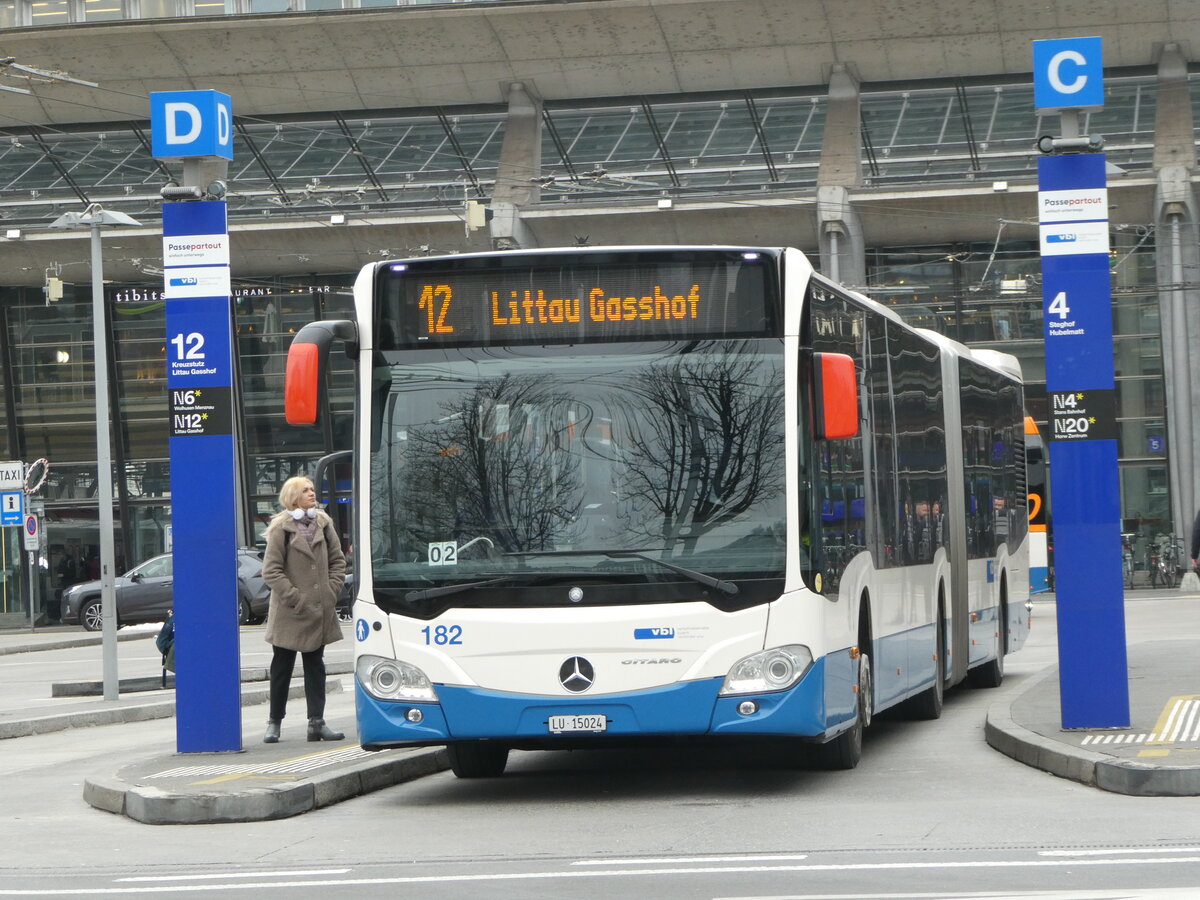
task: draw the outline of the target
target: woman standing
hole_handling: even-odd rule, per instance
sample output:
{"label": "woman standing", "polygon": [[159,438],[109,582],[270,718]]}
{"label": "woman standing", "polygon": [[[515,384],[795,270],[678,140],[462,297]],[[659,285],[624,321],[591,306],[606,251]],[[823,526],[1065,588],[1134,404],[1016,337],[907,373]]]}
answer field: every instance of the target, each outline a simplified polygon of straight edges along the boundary
{"label": "woman standing", "polygon": [[302,655],[308,718],[308,741],[340,741],[345,736],[325,725],[326,677],[323,655],[325,645],[343,639],[336,614],[336,602],[345,577],[345,560],[332,518],[317,508],[313,481],[301,475],[286,480],[278,497],[283,510],[272,519],[266,532],[267,547],[264,557],[263,578],[271,590],[266,636],[274,651],[270,669],[270,713],[263,742],[278,743],[297,651]]}

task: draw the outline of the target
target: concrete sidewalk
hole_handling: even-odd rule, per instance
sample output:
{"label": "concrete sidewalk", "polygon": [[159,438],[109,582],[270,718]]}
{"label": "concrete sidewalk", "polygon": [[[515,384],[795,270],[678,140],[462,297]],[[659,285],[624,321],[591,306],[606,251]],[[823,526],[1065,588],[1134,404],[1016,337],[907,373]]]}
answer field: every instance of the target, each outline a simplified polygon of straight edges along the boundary
{"label": "concrete sidewalk", "polygon": [[[346,732],[346,740],[334,743],[306,742],[302,710],[285,720],[280,744],[264,745],[257,729],[243,734],[243,750],[235,752],[178,754],[167,748],[85,780],[84,799],[93,806],[151,824],[179,824],[258,821],[288,817],[448,768],[445,751],[438,747],[369,753],[358,748],[354,733],[353,695],[344,676],[332,679],[326,717],[332,728]],[[986,740],[996,749],[1028,765],[1105,790],[1147,796],[1200,796],[1200,670],[1193,641],[1157,641],[1129,647],[1131,728],[1063,731],[1060,724],[1057,670],[1051,669],[1024,691],[994,705],[987,713]],[[23,727],[36,734],[37,719],[52,718],[70,728],[174,715],[174,692],[169,689],[126,695],[111,704],[98,697],[48,698],[40,713],[7,720],[0,702],[0,738]],[[50,636],[0,633],[0,652],[36,652],[51,647]],[[243,684],[243,705],[266,704],[267,684],[249,680]],[[98,644],[101,636],[75,632],[67,646]],[[298,680],[291,695],[304,695]]]}
{"label": "concrete sidewalk", "polygon": [[1200,650],[1194,641],[1158,641],[1127,647],[1130,702],[1130,728],[1062,730],[1058,667],[1053,668],[1013,700],[1000,702],[989,708],[985,731],[988,744],[1014,759],[1059,776],[1118,793],[1146,796],[1200,796]]}
{"label": "concrete sidewalk", "polygon": [[[262,744],[262,722],[243,728],[241,751],[181,754],[165,747],[157,753],[133,760],[116,771],[86,777],[82,796],[92,806],[150,824],[183,824],[258,821],[292,816],[447,768],[446,752],[441,747],[366,753],[356,743],[352,693],[344,688],[353,663],[327,659],[328,691],[326,718],[331,727],[347,734],[341,742],[307,742],[303,707],[304,688],[299,664],[289,696],[293,699],[279,744]],[[101,682],[62,681],[48,685],[45,702],[15,706],[0,687],[0,740],[66,730],[173,717],[175,713],[174,677],[169,674],[165,690],[157,678],[122,678],[118,700],[104,701]],[[98,658],[103,636],[71,625],[0,632],[0,655],[93,647]],[[241,706],[264,706],[269,701],[266,668],[242,667]],[[154,640],[157,628],[121,630],[119,640]]]}
{"label": "concrete sidewalk", "polygon": [[[103,684],[99,681],[57,681],[51,684],[46,702],[33,707],[10,708],[0,692],[0,740],[77,728],[174,717],[175,711],[174,674],[165,672],[161,676],[119,679],[119,698],[113,701],[103,700]],[[65,649],[102,646],[102,636],[95,632],[87,632],[76,626],[59,626],[34,633],[19,631],[0,632],[0,656],[21,653],[34,653]],[[268,701],[267,669],[263,667],[243,667],[241,671],[241,704],[246,707]],[[118,632],[118,641],[152,640],[158,631],[148,627]],[[327,676],[348,675],[353,668],[349,662],[329,661],[327,665]],[[343,690],[342,681],[331,679],[326,688],[332,693]],[[303,696],[303,686],[296,683],[289,692],[290,697]]]}
{"label": "concrete sidewalk", "polygon": [[[0,630],[0,656],[22,653],[101,645],[103,635],[99,632],[88,632],[78,626],[58,625],[40,626],[35,630],[25,628]],[[122,642],[146,639],[152,639],[157,636],[157,626],[153,631],[142,627],[117,631],[117,641]]]}
{"label": "concrete sidewalk", "polygon": [[[440,771],[449,767],[444,748],[399,749],[369,753],[359,747],[351,729],[343,742],[305,742],[305,721],[302,715],[284,720],[284,737],[279,744],[263,744],[259,733],[245,735],[244,751],[236,753],[163,754],[128,764],[110,776],[92,776],[85,779],[83,797],[92,806],[150,824],[200,824],[260,821],[289,817]],[[345,723],[330,719],[331,727],[343,728]]]}

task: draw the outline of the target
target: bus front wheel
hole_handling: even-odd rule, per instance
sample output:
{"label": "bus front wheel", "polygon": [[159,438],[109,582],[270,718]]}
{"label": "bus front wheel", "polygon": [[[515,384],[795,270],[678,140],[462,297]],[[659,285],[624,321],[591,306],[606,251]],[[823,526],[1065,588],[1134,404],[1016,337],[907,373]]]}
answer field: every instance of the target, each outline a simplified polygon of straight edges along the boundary
{"label": "bus front wheel", "polygon": [[865,728],[870,724],[873,710],[873,691],[870,656],[865,647],[859,651],[858,662],[857,704],[855,724],[827,743],[813,747],[813,760],[818,768],[828,770],[846,770],[855,768],[861,759],[863,735]]}
{"label": "bus front wheel", "polygon": [[504,773],[509,753],[509,747],[488,742],[457,742],[447,745],[447,753],[452,771],[459,778],[479,778],[498,777]]}

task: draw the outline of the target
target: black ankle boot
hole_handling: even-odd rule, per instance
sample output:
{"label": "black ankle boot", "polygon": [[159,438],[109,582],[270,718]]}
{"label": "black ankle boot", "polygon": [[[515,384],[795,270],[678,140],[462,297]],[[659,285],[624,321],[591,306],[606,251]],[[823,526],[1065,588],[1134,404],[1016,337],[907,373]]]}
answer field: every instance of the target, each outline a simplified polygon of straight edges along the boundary
{"label": "black ankle boot", "polygon": [[264,743],[275,743],[279,741],[280,735],[280,722],[268,719],[266,730],[264,737]]}
{"label": "black ankle boot", "polygon": [[345,737],[343,733],[331,730],[325,723],[324,719],[320,718],[309,719],[308,725],[307,740],[311,742],[314,741],[341,741]]}

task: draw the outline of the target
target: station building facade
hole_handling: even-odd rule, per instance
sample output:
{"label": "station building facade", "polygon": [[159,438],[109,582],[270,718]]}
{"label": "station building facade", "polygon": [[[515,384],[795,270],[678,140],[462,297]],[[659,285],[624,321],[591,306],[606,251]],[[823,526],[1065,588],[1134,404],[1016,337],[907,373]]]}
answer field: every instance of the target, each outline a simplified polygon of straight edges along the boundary
{"label": "station building facade", "polygon": [[[1197,501],[1200,267],[1194,192],[1200,73],[1187,48],[1200,45],[1200,18],[1127,17],[1082,6],[1075,21],[1032,26],[1024,13],[1056,4],[997,3],[994,20],[965,24],[970,2],[943,2],[937,23],[915,18],[928,4],[865,1],[855,21],[833,20],[843,5],[815,0],[594,0],[566,3],[509,0],[369,7],[352,0],[285,12],[252,5],[146,5],[144,0],[6,0],[0,7],[19,69],[0,67],[0,87],[18,87],[0,128],[0,417],[5,459],[49,459],[52,471],[39,496],[46,542],[34,568],[42,600],[53,600],[65,556],[86,560],[98,542],[93,360],[95,328],[108,329],[118,567],[129,567],[173,546],[167,420],[160,188],[181,176],[177,165],[149,157],[148,91],[217,88],[234,98],[235,151],[227,176],[233,274],[243,542],[255,542],[283,481],[348,443],[352,417],[349,368],[334,371],[328,427],[297,430],[282,421],[282,374],[290,336],[308,320],[352,316],[350,286],[360,265],[384,258],[562,244],[724,243],[798,246],[822,272],[896,310],[905,320],[970,344],[1014,353],[1024,366],[1029,413],[1045,428],[1046,414],[1041,284],[1036,215],[1037,137],[1058,132],[1057,119],[1033,111],[1030,40],[1096,34],[1107,39],[1105,106],[1084,114],[1084,132],[1103,136],[1109,167],[1112,293],[1122,515],[1143,549],[1158,533],[1185,534]],[[143,225],[104,234],[106,322],[94,323],[86,237],[47,228],[62,212],[96,203],[132,216]],[[28,561],[14,527],[0,534],[0,623],[29,616]],[[143,54],[143,71],[115,82],[105,51],[150,46],[172,48]],[[290,45],[293,58],[264,73],[265,54]],[[907,42],[920,45],[881,64],[873,51]],[[385,59],[346,59],[350,39]],[[646,44],[614,57],[595,47],[602,36],[611,47]]]}

